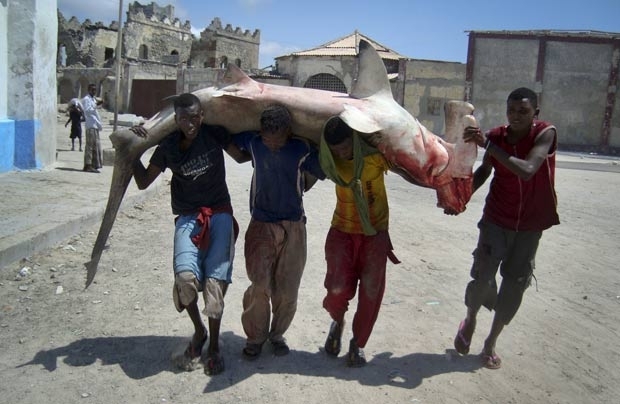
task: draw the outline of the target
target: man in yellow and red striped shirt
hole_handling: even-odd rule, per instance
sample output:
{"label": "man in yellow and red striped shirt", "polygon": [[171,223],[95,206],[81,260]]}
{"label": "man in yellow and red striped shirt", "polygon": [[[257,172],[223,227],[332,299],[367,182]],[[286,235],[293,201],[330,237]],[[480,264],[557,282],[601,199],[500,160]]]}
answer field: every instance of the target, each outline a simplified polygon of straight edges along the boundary
{"label": "man in yellow and red striped shirt", "polygon": [[344,323],[344,317],[351,299],[358,293],[358,303],[352,326],[353,337],[350,342],[346,365],[353,367],[365,366],[366,361],[362,348],[366,345],[378,315],[384,292],[387,257],[398,263],[392,252],[392,248],[388,232],[389,210],[384,177],[390,166],[381,153],[365,144],[358,134],[338,117],[331,117],[324,127],[320,155],[321,166],[327,177],[336,183],[336,193],[337,201],[325,247],[327,271],[324,283],[327,292],[322,305],[329,313],[333,320],[324,350],[332,356],[337,356],[341,348],[341,339]]}

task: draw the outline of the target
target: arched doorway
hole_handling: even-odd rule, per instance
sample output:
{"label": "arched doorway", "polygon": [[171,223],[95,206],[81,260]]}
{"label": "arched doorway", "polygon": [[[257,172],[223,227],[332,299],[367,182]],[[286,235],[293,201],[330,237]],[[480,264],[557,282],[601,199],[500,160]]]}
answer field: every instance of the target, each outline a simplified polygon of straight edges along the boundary
{"label": "arched doorway", "polygon": [[304,85],[304,88],[310,88],[331,91],[339,92],[344,93],[348,93],[347,89],[343,82],[337,77],[333,75],[324,73],[320,73],[312,76],[308,79]]}

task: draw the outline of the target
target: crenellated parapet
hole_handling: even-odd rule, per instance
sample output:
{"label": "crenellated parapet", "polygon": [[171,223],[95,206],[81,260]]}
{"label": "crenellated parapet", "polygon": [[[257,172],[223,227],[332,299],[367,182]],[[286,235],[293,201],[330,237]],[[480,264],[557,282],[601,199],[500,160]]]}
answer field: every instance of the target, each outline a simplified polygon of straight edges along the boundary
{"label": "crenellated parapet", "polygon": [[260,30],[256,29],[253,33],[248,30],[243,30],[239,27],[233,28],[231,24],[223,26],[220,18],[215,17],[209,26],[204,29],[200,34],[200,40],[193,43],[191,57],[192,66],[200,67],[221,68],[225,68],[229,63],[233,63],[244,69],[258,68],[258,55],[260,43]]}
{"label": "crenellated parapet", "polygon": [[224,36],[257,44],[260,44],[260,29],[255,29],[253,33],[249,29],[243,30],[242,28],[238,27],[233,28],[231,24],[227,24],[224,27],[219,17],[215,17],[209,26],[204,29],[201,33],[201,39],[207,39],[214,36]]}
{"label": "crenellated parapet", "polygon": [[160,24],[167,27],[174,28],[191,32],[191,23],[187,19],[183,24],[180,19],[174,16],[174,7],[171,5],[161,7],[154,2],[148,5],[143,5],[136,1],[134,3],[130,4],[127,14],[127,22],[135,22],[149,24]]}
{"label": "crenellated parapet", "polygon": [[135,1],[129,5],[126,21],[123,30],[124,34],[123,41],[124,56],[129,59],[167,63],[185,63],[189,57],[192,43],[194,37],[191,31],[191,24],[189,20],[184,23],[174,16],[174,7],[170,5],[162,7],[153,2],[147,5],[143,5]]}
{"label": "crenellated parapet", "polygon": [[82,23],[73,15],[68,21],[61,12],[57,9],[58,17],[58,31],[81,31],[97,29],[102,29],[107,30],[118,31],[119,25],[117,21],[113,21],[107,25],[99,21],[93,23],[90,19],[86,18]]}

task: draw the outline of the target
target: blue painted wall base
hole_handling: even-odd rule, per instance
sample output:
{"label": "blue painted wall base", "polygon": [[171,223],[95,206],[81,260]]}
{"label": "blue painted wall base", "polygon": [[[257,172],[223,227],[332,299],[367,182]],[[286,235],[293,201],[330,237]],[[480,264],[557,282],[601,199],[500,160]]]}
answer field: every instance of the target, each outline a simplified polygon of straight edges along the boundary
{"label": "blue painted wall base", "polygon": [[0,173],[14,170],[15,137],[15,121],[7,119],[0,119]]}
{"label": "blue painted wall base", "polygon": [[36,135],[40,126],[39,121],[33,120],[25,120],[21,121],[15,121],[15,139],[14,166],[18,169],[34,169],[41,168],[36,157]]}

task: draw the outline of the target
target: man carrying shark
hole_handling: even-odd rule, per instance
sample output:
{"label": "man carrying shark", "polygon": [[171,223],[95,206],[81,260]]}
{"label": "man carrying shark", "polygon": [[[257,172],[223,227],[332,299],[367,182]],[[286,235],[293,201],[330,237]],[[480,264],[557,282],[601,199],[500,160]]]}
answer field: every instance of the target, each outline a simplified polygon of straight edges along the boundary
{"label": "man carrying shark", "polygon": [[[337,202],[325,244],[325,252],[327,267],[324,284],[327,292],[322,304],[333,320],[324,348],[327,355],[338,356],[341,349],[341,339],[345,322],[345,315],[351,300],[358,294],[358,302],[352,325],[352,336],[346,358],[347,367],[360,367],[367,364],[363,350],[369,338],[379,313],[385,287],[386,267],[388,257],[395,264],[399,263],[393,252],[388,230],[389,220],[389,210],[384,175],[393,167],[379,151],[367,145],[360,135],[349,126],[337,115],[326,121],[320,145],[320,164],[327,177],[335,183]],[[410,182],[418,184],[416,180],[404,172],[399,174]]]}
{"label": "man carrying shark", "polygon": [[[146,169],[138,157],[133,163],[133,173],[138,189],[145,189],[167,168],[172,171],[171,190],[171,204],[175,219],[173,265],[174,274],[173,299],[178,312],[186,311],[194,327],[194,333],[182,357],[176,362],[179,367],[186,370],[193,370],[201,355],[202,349],[210,334],[205,371],[208,375],[220,374],[224,369],[224,361],[219,348],[220,326],[224,308],[224,296],[231,281],[235,242],[238,232],[238,227],[233,215],[230,196],[225,179],[224,150],[239,162],[246,161],[244,156],[231,142],[232,136],[222,127],[203,124],[203,110],[198,97],[187,92],[178,96],[174,101],[175,120],[179,129],[170,134],[157,146]],[[209,330],[204,325],[198,305],[199,291],[202,291]],[[138,135],[144,137],[149,134],[143,126],[136,126],[131,129]]]}

